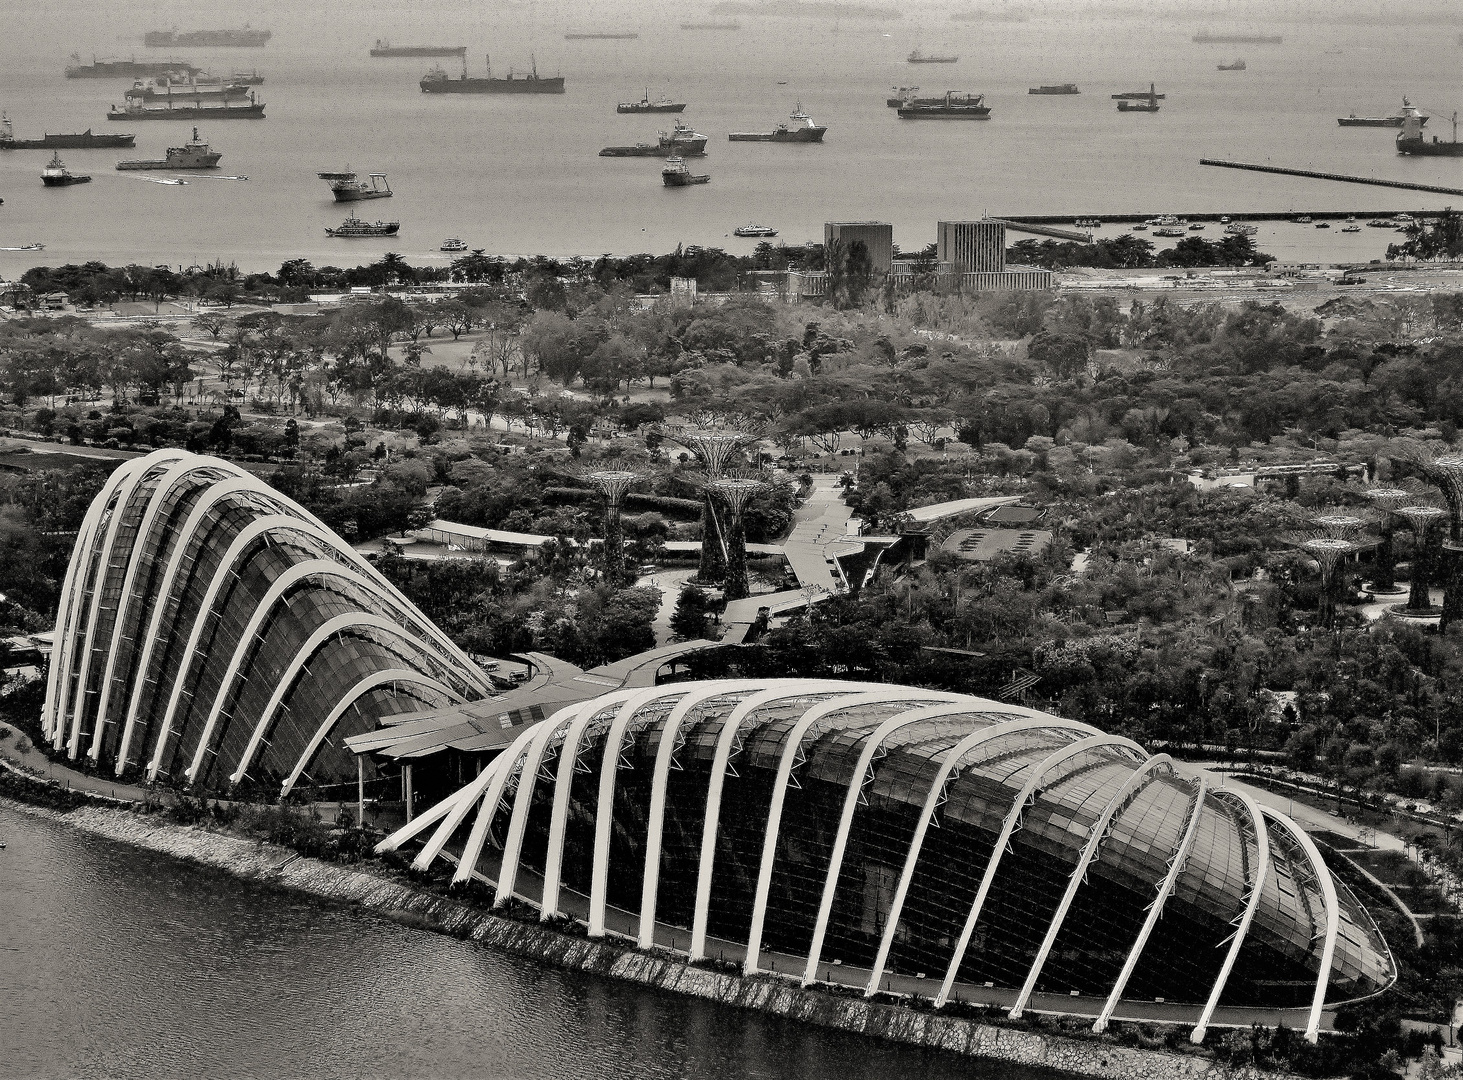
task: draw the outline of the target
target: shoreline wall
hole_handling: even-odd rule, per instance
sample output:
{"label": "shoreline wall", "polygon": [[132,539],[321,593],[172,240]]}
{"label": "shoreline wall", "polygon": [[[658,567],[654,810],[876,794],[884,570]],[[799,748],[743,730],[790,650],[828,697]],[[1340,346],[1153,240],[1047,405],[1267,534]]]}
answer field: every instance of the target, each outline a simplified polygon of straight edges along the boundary
{"label": "shoreline wall", "polygon": [[523,923],[380,876],[302,856],[286,848],[141,816],[128,810],[87,805],[64,813],[0,797],[0,806],[41,817],[108,839],[223,870],[238,877],[362,906],[407,925],[463,938],[565,969],[599,975],[869,1037],[958,1054],[1110,1080],[1188,1080],[1209,1076],[1231,1080],[1301,1080],[1286,1074],[1246,1068],[1234,1069],[1211,1059],[992,1026],[972,1019],[934,1014],[894,1005],[806,990],[776,976],[747,978],[694,966],[674,956],[641,952],[607,941],[566,935],[546,926]]}

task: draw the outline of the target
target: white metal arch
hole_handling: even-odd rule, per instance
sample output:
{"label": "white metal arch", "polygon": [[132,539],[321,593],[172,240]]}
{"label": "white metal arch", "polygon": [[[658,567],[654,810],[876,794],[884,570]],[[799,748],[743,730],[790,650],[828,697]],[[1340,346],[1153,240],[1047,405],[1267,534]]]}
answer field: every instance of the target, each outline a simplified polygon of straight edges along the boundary
{"label": "white metal arch", "polygon": [[253,731],[236,769],[229,777],[231,783],[236,784],[243,779],[256,752],[277,711],[305,665],[329,638],[347,629],[375,629],[403,640],[421,650],[426,645],[398,623],[371,613],[347,613],[329,620],[316,629],[291,661],[272,694]]}
{"label": "white metal arch", "polygon": [[[1142,748],[1127,738],[1108,735],[1094,735],[1056,751],[1034,768],[1031,776],[1016,797],[1004,821],[959,940],[953,952],[951,962],[934,1003],[937,1008],[943,1006],[950,994],[976,925],[1008,844],[1029,802],[1036,797],[1048,772],[1075,756],[1105,747],[1126,748],[1144,755]],[[877,983],[870,982],[865,995],[872,995],[877,989]]]}
{"label": "white metal arch", "polygon": [[[298,583],[311,576],[332,577],[371,592],[371,582],[350,566],[328,558],[317,558],[293,565],[276,579],[255,609],[236,644],[211,706],[192,761],[186,772],[189,781],[195,780],[212,740],[214,728],[227,702],[235,682],[254,641],[282,598]],[[275,531],[300,531],[316,536],[316,528],[304,522],[305,529],[292,525],[277,525],[261,529],[246,538],[247,529],[240,533],[210,587],[179,668],[179,685],[186,679],[202,632],[205,613],[211,611],[218,589],[235,563],[259,535]],[[175,685],[175,694],[165,721],[165,730],[170,727],[173,716],[171,708],[178,698]],[[261,518],[256,524],[281,520],[276,518]],[[452,670],[452,663],[444,658],[443,669]]]}
{"label": "white metal arch", "polygon": [[[930,707],[942,707],[952,710],[970,711],[970,700],[954,694],[900,687],[891,687],[885,690],[832,699],[814,706],[791,729],[782,753],[774,786],[764,837],[744,963],[744,973],[750,974],[758,970],[763,933],[782,815],[789,781],[803,741],[811,729],[829,715],[865,705],[898,702],[928,702]],[[916,709],[903,711],[879,724],[873,734],[899,726],[897,720],[925,710]]]}
{"label": "white metal arch", "polygon": [[[77,613],[85,618],[86,631],[82,638],[80,620],[74,625],[67,643],[65,679],[62,686],[58,739],[70,720],[70,734],[67,743],[68,758],[74,760],[77,755],[86,688],[85,681],[100,608],[100,590],[105,581],[111,551],[123,512],[139,477],[146,471],[145,459],[133,459],[116,470],[117,484],[103,501],[103,506],[93,529],[92,543],[81,571],[79,599],[85,595],[88,579],[92,586],[92,601],[87,611]],[[74,665],[78,671],[73,700],[70,677]],[[78,638],[82,639],[80,657],[76,651]],[[92,574],[93,554],[95,554],[95,570]]]}
{"label": "white metal arch", "polygon": [[655,762],[647,830],[646,857],[642,885],[638,939],[639,948],[653,947],[661,851],[669,774],[682,727],[687,717],[696,707],[713,698],[740,693],[745,697],[754,691],[742,680],[719,680],[703,684],[694,684],[668,716],[664,724]]}
{"label": "white metal arch", "polygon": [[1250,897],[1233,936],[1226,957],[1198,1022],[1189,1037],[1194,1044],[1202,1043],[1214,1011],[1217,1006],[1263,894],[1263,887],[1270,863],[1269,838],[1263,815],[1255,801],[1245,793],[1230,788],[1214,794],[1238,800],[1250,817],[1256,838],[1255,870],[1250,887]]}
{"label": "white metal arch", "polygon": [[[1030,716],[1022,719],[993,724],[967,736],[947,751],[927,795],[886,920],[886,928],[872,966],[869,985],[876,988],[882,976],[927,834],[949,783],[956,777],[970,754],[991,743],[1012,735],[1034,730],[1053,730],[1091,735],[1094,729],[1077,721]],[[838,855],[825,882],[824,905],[804,976],[805,985],[815,980],[829,913],[835,897],[838,877],[841,872],[842,857],[864,773],[859,772],[845,804],[845,816],[836,848]]]}
{"label": "white metal arch", "polygon": [[626,730],[639,709],[660,697],[685,694],[685,688],[676,684],[652,688],[633,695],[623,703],[606,733],[599,778],[588,926],[589,937],[604,936],[614,794],[620,754]]}
{"label": "white metal arch", "polygon": [[187,456],[174,459],[172,464],[159,479],[137,530],[132,556],[122,585],[117,614],[114,620],[110,642],[107,649],[108,659],[101,686],[97,714],[96,732],[90,754],[93,761],[98,760],[103,742],[102,734],[110,703],[116,663],[121,650],[122,630],[134,598],[135,580],[143,561],[142,552],[158,516],[175,488],[194,474],[203,470],[218,471],[227,464],[215,458]]}
{"label": "white metal arch", "polygon": [[1196,782],[1196,788],[1187,823],[1180,842],[1171,858],[1166,875],[1148,909],[1148,915],[1127,957],[1124,965],[1093,1027],[1095,1034],[1105,1031],[1151,934],[1162,914],[1164,907],[1187,863],[1188,853],[1196,834],[1208,786],[1207,779],[1201,776]]}
{"label": "white metal arch", "polygon": [[[567,737],[574,724],[583,719],[585,726],[593,716],[618,701],[622,701],[634,692],[618,691],[607,702],[604,698],[592,699],[558,725],[544,725],[537,736],[529,743],[506,834],[493,906],[500,906],[508,900],[515,887],[523,838],[543,758],[551,741],[559,734],[567,744]],[[554,796],[557,803],[559,776],[556,772]],[[561,766],[568,746],[561,745]]]}
{"label": "white metal arch", "polygon": [[418,835],[428,827],[461,808],[463,815],[475,798],[481,796],[482,790],[491,779],[492,773],[496,771],[497,759],[492,759],[474,780],[473,784],[466,785],[421,814],[414,817],[377,844],[373,850],[377,854],[395,850],[408,840]]}
{"label": "white metal arch", "polygon": [[1065,891],[1060,901],[1028,974],[1009,1012],[1011,1018],[1019,1018],[1032,992],[1079,889],[1086,879],[1088,870],[1100,847],[1115,816],[1129,807],[1134,796],[1155,777],[1155,770],[1161,766],[1173,771],[1172,759],[1165,753],[1147,759],[1135,769],[1108,802],[1097,820],[1090,828],[1088,840],[1071,874]]}
{"label": "white metal arch", "polygon": [[1260,807],[1264,816],[1290,834],[1307,857],[1321,890],[1326,910],[1325,936],[1316,985],[1304,1038],[1313,1043],[1318,1041],[1321,1017],[1336,947],[1340,916],[1339,900],[1333,879],[1312,839],[1287,816],[1269,807]]}
{"label": "white metal arch", "polygon": [[[281,787],[281,798],[289,793],[322,743],[347,709],[354,705],[365,694],[383,685],[394,684],[414,685],[435,690],[449,701],[460,702],[462,696],[438,680],[411,669],[399,668],[375,672],[357,681],[331,710],[312,737]],[[418,693],[417,698],[425,703],[426,699]]]}
{"label": "white metal arch", "polygon": [[702,959],[704,955],[720,807],[726,767],[731,755],[733,744],[741,734],[741,724],[757,709],[783,699],[830,693],[841,696],[865,693],[871,685],[864,683],[808,682],[789,680],[780,685],[752,695],[739,703],[726,720],[721,730],[709,778],[706,811],[703,824],[691,942],[689,955],[692,960]]}
{"label": "white metal arch", "polygon": [[[484,785],[485,790],[454,877],[454,881],[468,880],[473,873],[502,798],[503,790],[523,761],[530,743],[537,737],[544,726],[557,726],[561,714],[556,714],[554,719],[542,721],[525,729],[496,760],[499,764],[490,781]],[[454,810],[443,822],[412,865],[424,870],[450,837],[455,826],[454,816],[458,822],[462,818]]]}

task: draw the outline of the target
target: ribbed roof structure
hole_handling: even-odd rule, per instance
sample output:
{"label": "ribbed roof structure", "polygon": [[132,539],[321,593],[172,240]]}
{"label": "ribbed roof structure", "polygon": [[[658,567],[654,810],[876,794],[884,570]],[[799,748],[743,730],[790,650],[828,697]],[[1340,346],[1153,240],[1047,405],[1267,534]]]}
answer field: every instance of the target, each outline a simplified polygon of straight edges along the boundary
{"label": "ribbed roof structure", "polygon": [[121,464],[88,509],[63,586],[42,725],[53,746],[130,776],[186,782],[214,791],[247,783],[278,794],[301,782],[323,784],[356,778],[356,763],[339,739],[374,727],[379,716],[477,698],[491,689],[481,670],[353,549],[297,503],[231,463],[177,450],[162,450]]}
{"label": "ribbed roof structure", "polygon": [[1312,841],[1288,818],[1209,778],[1086,725],[998,702],[919,689],[821,680],[733,680],[622,691],[566,707],[523,732],[468,785],[382,842],[382,851],[421,839],[414,865],[425,869],[446,850],[457,859],[455,881],[483,877],[495,884],[499,904],[515,898],[537,905],[545,919],[567,911],[583,917],[592,936],[629,931],[643,947],[668,943],[696,958],[732,953],[752,972],[768,967],[768,956],[792,957],[805,985],[829,967],[865,972],[870,995],[891,975],[924,976],[937,1007],[967,987],[1008,988],[1015,1016],[1039,993],[1105,1000],[1095,1025],[1100,1031],[1123,999],[1191,1003],[1200,1040],[1217,1006],[1304,1009],[1315,1038],[1323,1006],[1380,992],[1396,978],[1393,960],[1370,915],[1331,874]]}

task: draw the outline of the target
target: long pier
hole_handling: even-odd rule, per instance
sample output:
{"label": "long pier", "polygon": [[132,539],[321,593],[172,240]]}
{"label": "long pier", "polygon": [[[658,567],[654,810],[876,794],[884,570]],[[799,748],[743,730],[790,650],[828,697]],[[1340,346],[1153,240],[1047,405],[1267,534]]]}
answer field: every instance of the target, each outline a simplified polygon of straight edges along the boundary
{"label": "long pier", "polygon": [[[1056,227],[1050,224],[1043,223],[1046,219],[1024,219],[989,219],[1006,225],[1010,230],[1082,243],[1092,243],[1093,236],[1091,232],[1077,231],[1073,229]],[[1050,220],[1067,222],[1073,219],[1066,217],[1059,217]]]}
{"label": "long pier", "polygon": [[1394,188],[1450,195],[1463,195],[1463,189],[1450,187],[1387,180],[1333,173],[1213,159],[1201,158],[1200,165],[1293,176],[1347,183]]}

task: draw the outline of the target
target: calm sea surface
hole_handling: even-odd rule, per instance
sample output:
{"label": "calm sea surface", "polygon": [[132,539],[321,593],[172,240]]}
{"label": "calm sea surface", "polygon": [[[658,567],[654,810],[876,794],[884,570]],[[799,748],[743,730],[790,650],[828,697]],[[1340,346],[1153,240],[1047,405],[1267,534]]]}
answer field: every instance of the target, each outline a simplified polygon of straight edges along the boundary
{"label": "calm sea surface", "polygon": [[163,1077],[458,1078],[768,1078],[884,1080],[891,1078],[1044,1080],[1057,1074],[964,1060],[885,1045],[603,979],[567,974],[475,945],[239,881],[227,875],[103,840],[0,805],[0,984],[0,1078]]}
{"label": "calm sea surface", "polygon": [[[787,243],[820,238],[824,219],[888,219],[906,251],[932,242],[937,218],[1010,213],[1102,214],[1245,210],[1441,208],[1457,198],[1199,167],[1202,155],[1463,187],[1463,159],[1397,157],[1390,129],[1339,129],[1338,115],[1394,112],[1404,94],[1434,117],[1428,131],[1449,136],[1448,114],[1463,106],[1457,22],[1424,5],[1226,0],[1183,15],[1175,3],[1031,3],[1027,22],[950,22],[951,3],[910,3],[898,22],[742,16],[740,32],[680,31],[680,20],[709,18],[706,3],[544,0],[485,3],[439,0],[331,0],[222,6],[207,0],[99,5],[93,0],[49,0],[44,4],[7,4],[0,39],[0,101],[21,137],[91,128],[135,131],[137,151],[70,151],[67,164],[96,178],[79,188],[43,189],[41,150],[0,154],[0,247],[43,241],[45,253],[0,251],[0,274],[11,275],[40,260],[186,264],[220,258],[267,270],[291,257],[351,266],[393,249],[428,264],[447,235],[504,255],[662,252],[692,242],[750,251],[730,230],[752,219],[778,228]],[[216,122],[202,131],[240,182],[197,177],[185,187],[160,186],[112,168],[120,156],[157,157],[189,135],[184,122],[107,123],[107,105],[121,102],[125,82],[64,79],[66,55],[159,57],[139,43],[147,28],[235,26],[245,20],[275,32],[265,49],[184,49],[185,58],[218,72],[256,65],[264,74],[268,120]],[[416,82],[434,60],[369,58],[376,37],[399,43],[466,44],[475,74],[491,52],[495,74],[537,58],[539,72],[567,77],[565,96],[444,96],[420,94]],[[599,159],[601,146],[652,139],[670,117],[615,115],[615,101],[636,98],[647,88],[691,102],[684,118],[710,137],[707,187],[664,190],[657,159]],[[394,240],[329,240],[322,231],[346,216],[314,173],[347,167],[388,172],[396,198],[357,206],[363,216],[401,219]],[[1260,246],[1280,257],[1372,258],[1396,235],[1377,229],[1351,235],[1285,224],[1261,229]],[[995,111],[990,122],[902,122],[883,104],[891,85],[917,83],[928,93],[950,88],[984,93]],[[727,131],[769,129],[799,104],[830,129],[822,146],[727,144]],[[1158,115],[1118,114],[1108,95],[1154,83],[1169,96]],[[1200,45],[1189,39],[1198,30],[1282,33],[1283,45]],[[1080,97],[1028,97],[1028,86],[1072,80],[1083,88]],[[565,41],[566,31],[638,31],[636,41]],[[956,65],[907,65],[911,48],[959,54]],[[1238,55],[1248,62],[1243,73],[1215,70]]]}

